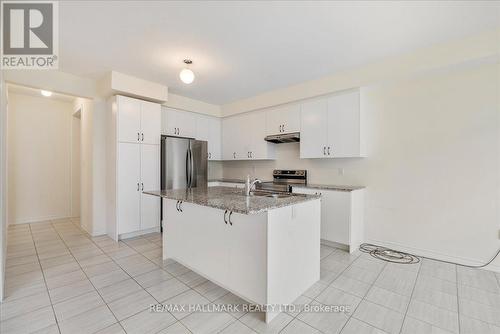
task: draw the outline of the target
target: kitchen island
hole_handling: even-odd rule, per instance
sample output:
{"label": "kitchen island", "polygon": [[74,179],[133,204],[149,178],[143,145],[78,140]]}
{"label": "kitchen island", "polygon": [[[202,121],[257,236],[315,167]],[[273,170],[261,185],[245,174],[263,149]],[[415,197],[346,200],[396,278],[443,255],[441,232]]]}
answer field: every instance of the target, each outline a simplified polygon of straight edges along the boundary
{"label": "kitchen island", "polygon": [[246,196],[241,189],[225,187],[198,188],[160,191],[149,191],[144,193],[163,197],[163,259],[173,259],[251,303],[266,306],[266,322],[270,321],[283,310],[280,306],[290,304],[295,300],[320,278],[320,197],[316,195],[301,195],[293,194],[273,196],[267,193],[255,192],[253,196]]}

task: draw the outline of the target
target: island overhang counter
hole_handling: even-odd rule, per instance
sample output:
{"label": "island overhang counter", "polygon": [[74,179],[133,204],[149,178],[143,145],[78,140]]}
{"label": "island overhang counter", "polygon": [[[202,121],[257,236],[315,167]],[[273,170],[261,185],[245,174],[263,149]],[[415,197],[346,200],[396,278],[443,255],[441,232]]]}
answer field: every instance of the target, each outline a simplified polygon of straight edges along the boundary
{"label": "island overhang counter", "polygon": [[315,195],[293,195],[277,198],[262,196],[246,196],[241,189],[222,187],[205,187],[199,188],[143,192],[151,195],[163,197],[163,260],[173,259],[245,300],[265,307],[265,321],[269,322],[282,311],[284,306],[292,303],[311,286],[320,279],[320,197]]}

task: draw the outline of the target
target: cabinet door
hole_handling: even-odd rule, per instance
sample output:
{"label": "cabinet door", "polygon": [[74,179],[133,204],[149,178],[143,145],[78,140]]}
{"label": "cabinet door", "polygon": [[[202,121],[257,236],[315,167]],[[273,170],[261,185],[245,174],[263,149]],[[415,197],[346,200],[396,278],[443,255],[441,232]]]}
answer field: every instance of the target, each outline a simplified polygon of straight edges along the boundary
{"label": "cabinet door", "polygon": [[330,153],[329,157],[351,157],[360,156],[360,104],[359,91],[333,96],[328,99],[328,146]]}
{"label": "cabinet door", "polygon": [[178,136],[182,137],[195,138],[196,134],[196,117],[194,113],[183,111],[177,111],[176,118],[177,116],[176,122],[178,129]]}
{"label": "cabinet door", "polygon": [[208,160],[221,160],[221,120],[215,117],[205,116],[197,116],[196,127],[196,140],[203,140],[208,142]]}
{"label": "cabinet door", "polygon": [[262,275],[267,271],[267,213],[251,215],[246,215],[233,213],[230,218],[232,225],[228,225],[226,240],[230,246],[229,253],[229,278],[227,287],[231,290],[238,291],[241,295],[246,297],[259,303],[265,303],[266,299],[267,284],[266,275]]}
{"label": "cabinet door", "polygon": [[300,104],[294,104],[292,105],[288,105],[286,109],[285,110],[285,119],[283,128],[283,132],[286,133],[296,132],[300,132],[300,116],[301,108]]}
{"label": "cabinet door", "polygon": [[221,160],[221,155],[222,151],[221,146],[221,119],[215,118],[210,118],[208,146],[209,152],[210,153],[209,160]]}
{"label": "cabinet door", "polygon": [[268,159],[273,158],[273,153],[274,145],[264,140],[266,133],[266,129],[264,125],[266,121],[266,113],[263,111],[249,113],[244,125],[246,127],[247,131],[245,135],[250,141],[247,147],[250,152],[250,159]]}
{"label": "cabinet door", "polygon": [[271,135],[283,133],[300,132],[300,104],[289,104],[282,106],[276,107],[267,111],[267,129],[266,134]]}
{"label": "cabinet door", "polygon": [[266,112],[266,135],[273,135],[282,133],[283,117],[281,110],[283,110],[280,108],[271,108],[273,109],[268,109]]}
{"label": "cabinet door", "polygon": [[223,160],[234,160],[238,158],[236,154],[236,148],[239,144],[239,139],[240,141],[239,135],[237,132],[237,117],[229,117],[222,120],[222,156]]}
{"label": "cabinet door", "polygon": [[142,101],[141,104],[141,142],[145,144],[153,144],[160,145],[161,129],[161,107],[159,104],[150,102]]}
{"label": "cabinet door", "polygon": [[117,96],[118,116],[117,126],[118,136],[118,141],[121,142],[137,143],[140,139],[141,117],[141,101],[136,99],[131,98],[122,96]]}
{"label": "cabinet door", "polygon": [[[236,157],[237,160],[246,160],[250,159],[250,152],[252,149],[252,143],[254,134],[253,132],[254,130],[259,131],[254,127],[257,126],[256,118],[253,114],[255,113],[248,113],[236,116],[235,117],[235,124],[234,122],[235,133],[234,137],[231,139],[235,141]],[[261,126],[265,129],[264,125],[262,123]]]}
{"label": "cabinet door", "polygon": [[198,140],[209,141],[210,133],[210,119],[208,116],[198,115],[196,117],[196,134],[195,138]]}
{"label": "cabinet door", "polygon": [[118,143],[118,161],[117,192],[117,203],[118,209],[117,218],[118,234],[140,231],[140,176],[141,178],[140,165],[141,156],[140,149],[140,144],[124,143]]}
{"label": "cabinet door", "polygon": [[326,240],[349,245],[350,218],[351,200],[351,193],[344,191],[321,191],[322,195],[322,203],[321,238]]}
{"label": "cabinet door", "polygon": [[316,100],[306,101],[301,106],[301,130],[300,153],[300,158],[322,158],[326,157],[327,135],[328,124],[327,123],[328,118],[327,99],[318,99]]}
{"label": "cabinet door", "polygon": [[[160,155],[159,145],[141,144],[141,190],[155,190],[160,189],[159,175],[160,165],[159,157]],[[141,194],[141,230],[157,227],[159,227],[160,219],[160,198],[155,196]]]}
{"label": "cabinet door", "polygon": [[228,280],[229,241],[228,232],[230,228],[224,221],[224,210],[216,209],[184,202],[180,205],[182,212],[177,211],[176,206],[177,202],[174,200],[164,200],[164,247],[167,258],[173,258],[185,264],[188,264],[192,269],[202,273],[209,279],[225,284]]}
{"label": "cabinet door", "polygon": [[162,134],[174,136],[178,135],[177,134],[177,115],[178,111],[174,109],[165,107],[162,107]]}

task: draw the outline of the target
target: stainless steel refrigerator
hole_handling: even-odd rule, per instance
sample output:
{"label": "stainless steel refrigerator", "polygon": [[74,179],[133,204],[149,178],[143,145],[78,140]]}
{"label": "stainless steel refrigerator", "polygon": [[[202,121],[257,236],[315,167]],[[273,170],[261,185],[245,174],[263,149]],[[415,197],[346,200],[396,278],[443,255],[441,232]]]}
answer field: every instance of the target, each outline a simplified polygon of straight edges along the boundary
{"label": "stainless steel refrigerator", "polygon": [[161,190],[176,189],[181,189],[199,187],[207,187],[207,167],[208,163],[207,154],[207,142],[192,139],[166,136],[161,136]]}

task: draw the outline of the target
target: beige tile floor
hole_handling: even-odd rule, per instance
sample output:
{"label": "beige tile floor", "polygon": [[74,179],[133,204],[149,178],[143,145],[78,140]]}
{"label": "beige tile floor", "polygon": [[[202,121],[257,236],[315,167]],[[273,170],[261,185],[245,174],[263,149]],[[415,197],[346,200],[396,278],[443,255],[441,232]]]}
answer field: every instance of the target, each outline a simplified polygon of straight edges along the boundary
{"label": "beige tile floor", "polygon": [[92,238],[79,228],[77,219],[13,226],[9,228],[6,270],[6,298],[1,306],[1,333],[213,333],[393,333],[500,333],[500,275],[485,270],[475,270],[425,259],[417,265],[397,265],[376,260],[365,254],[350,255],[338,249],[321,246],[321,279],[296,301],[296,305],[343,305],[349,307],[349,312],[344,313],[293,311],[282,313],[267,326],[262,320],[262,314],[238,312],[209,313],[182,311],[167,313],[153,313],[149,311],[150,304],[211,305],[242,304],[241,299],[175,262],[161,260],[161,235],[156,233],[116,243],[105,236]]}

